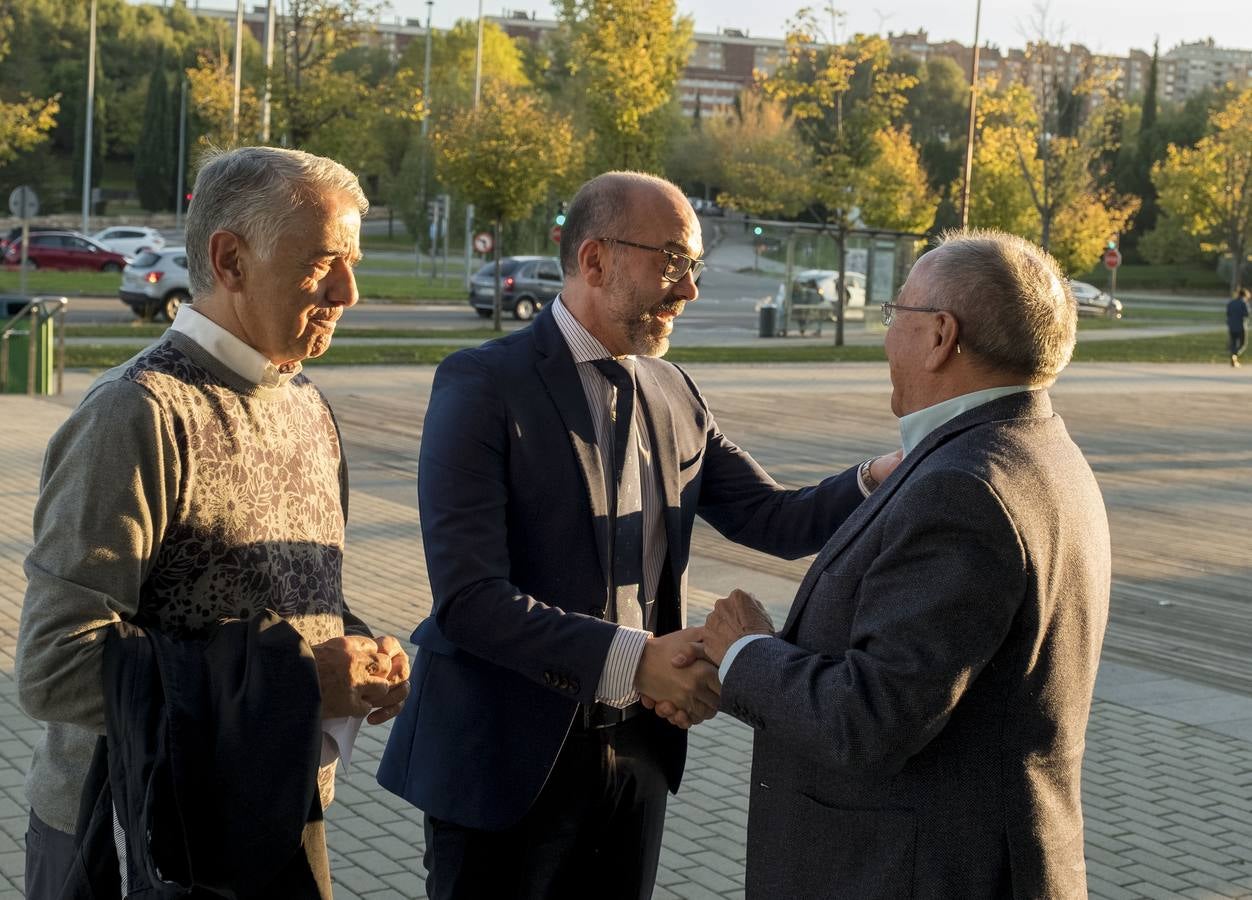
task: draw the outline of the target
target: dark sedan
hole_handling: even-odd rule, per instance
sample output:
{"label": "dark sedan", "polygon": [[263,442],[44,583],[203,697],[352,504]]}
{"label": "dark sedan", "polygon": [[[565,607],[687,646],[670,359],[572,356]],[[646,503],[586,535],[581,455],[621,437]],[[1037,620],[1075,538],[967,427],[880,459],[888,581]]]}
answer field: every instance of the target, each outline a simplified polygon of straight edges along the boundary
{"label": "dark sedan", "polygon": [[[558,257],[514,256],[501,258],[501,309],[521,321],[531,320],[535,313],[559,294],[563,286],[563,276]],[[495,286],[495,263],[491,262],[483,266],[472,276],[469,302],[480,316],[486,318],[493,315]]]}

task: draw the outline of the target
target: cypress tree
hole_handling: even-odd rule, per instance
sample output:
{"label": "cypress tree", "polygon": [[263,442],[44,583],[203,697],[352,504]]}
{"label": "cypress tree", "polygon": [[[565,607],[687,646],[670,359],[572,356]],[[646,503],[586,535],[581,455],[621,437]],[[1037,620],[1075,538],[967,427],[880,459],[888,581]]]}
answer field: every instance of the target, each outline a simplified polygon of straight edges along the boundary
{"label": "cypress tree", "polygon": [[1136,148],[1136,191],[1142,199],[1142,206],[1135,219],[1134,230],[1140,235],[1154,229],[1158,215],[1157,193],[1151,179],[1151,168],[1161,155],[1161,147],[1156,131],[1158,112],[1158,80],[1159,40],[1154,43],[1154,50],[1144,97],[1141,119]]}
{"label": "cypress tree", "polygon": [[171,95],[162,54],[151,74],[142,130],[134,158],[134,176],[140,203],[148,211],[165,211],[172,207],[176,170],[176,124],[171,107]]}

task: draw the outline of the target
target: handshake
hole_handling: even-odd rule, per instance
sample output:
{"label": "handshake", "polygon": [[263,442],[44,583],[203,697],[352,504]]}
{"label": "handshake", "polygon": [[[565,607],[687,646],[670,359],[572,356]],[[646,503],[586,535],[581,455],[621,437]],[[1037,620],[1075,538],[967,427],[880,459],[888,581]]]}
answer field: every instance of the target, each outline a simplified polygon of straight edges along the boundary
{"label": "handshake", "polygon": [[730,646],[742,637],[752,634],[773,635],[774,629],[768,613],[754,596],[738,589],[717,601],[704,626],[689,628],[658,637],[649,637],[636,670],[635,684],[643,705],[676,726],[685,729],[713,717],[718,709],[721,687],[718,668]]}

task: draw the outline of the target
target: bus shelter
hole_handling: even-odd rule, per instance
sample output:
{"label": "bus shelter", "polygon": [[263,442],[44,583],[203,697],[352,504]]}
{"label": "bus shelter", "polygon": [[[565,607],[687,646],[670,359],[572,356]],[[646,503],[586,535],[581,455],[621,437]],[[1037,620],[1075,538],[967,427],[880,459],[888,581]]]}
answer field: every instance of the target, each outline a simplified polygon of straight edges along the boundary
{"label": "bus shelter", "polygon": [[777,336],[812,331],[819,334],[824,324],[833,324],[835,346],[843,346],[847,321],[874,322],[880,304],[890,301],[903,283],[927,240],[924,234],[883,229],[748,218],[744,224],[752,233],[756,267],[780,274],[782,279],[774,300]]}

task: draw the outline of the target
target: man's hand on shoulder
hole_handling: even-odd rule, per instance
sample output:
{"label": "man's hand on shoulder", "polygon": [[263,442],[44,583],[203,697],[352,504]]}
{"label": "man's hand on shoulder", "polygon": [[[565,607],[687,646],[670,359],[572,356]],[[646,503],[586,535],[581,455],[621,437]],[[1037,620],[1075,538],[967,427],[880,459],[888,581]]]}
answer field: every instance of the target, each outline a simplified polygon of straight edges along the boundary
{"label": "man's hand on shoulder", "polygon": [[714,665],[720,665],[730,647],[742,637],[753,634],[774,635],[774,628],[771,618],[761,603],[751,594],[735,588],[728,596],[717,601],[703,628],[703,643],[705,655]]}
{"label": "man's hand on shoulder", "polygon": [[373,639],[358,635],[347,635],[331,639],[313,647],[321,690],[323,718],[367,716],[371,725],[384,722],[398,714],[408,693],[409,661],[398,641],[390,636]]}

